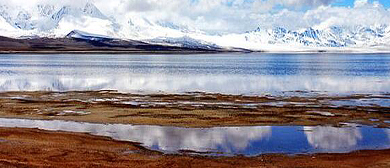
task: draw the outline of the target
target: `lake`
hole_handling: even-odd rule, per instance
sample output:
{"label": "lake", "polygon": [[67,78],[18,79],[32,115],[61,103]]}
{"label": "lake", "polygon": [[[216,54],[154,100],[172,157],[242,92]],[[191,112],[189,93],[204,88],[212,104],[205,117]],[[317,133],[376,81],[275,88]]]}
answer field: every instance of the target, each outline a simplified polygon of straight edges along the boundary
{"label": "lake", "polygon": [[[280,54],[252,53],[250,54],[179,55],[84,55],[72,54],[38,55],[18,54],[0,55],[0,92],[15,91],[77,91],[116,90],[127,93],[172,93],[203,92],[246,95],[266,95],[277,96],[322,96],[321,100],[316,101],[315,107],[360,109],[364,106],[373,108],[371,112],[390,107],[390,55],[382,54]],[[341,153],[367,149],[390,149],[390,132],[388,128],[374,128],[379,125],[369,126],[347,123],[340,123],[343,127],[319,126],[263,126],[241,127],[188,128],[139,125],[86,123],[56,120],[52,121],[16,119],[0,119],[0,127],[38,128],[45,130],[79,132],[110,137],[117,140],[138,142],[150,149],[170,153],[177,153],[183,150],[214,155],[239,155],[254,156],[267,153],[284,153],[288,154],[311,153]],[[174,103],[203,107],[206,102],[146,102],[138,95],[139,102],[126,100],[121,102],[136,106],[151,106],[155,103],[166,105]],[[253,106],[282,107],[287,104],[291,107],[312,105],[299,102],[295,105],[291,105],[281,99],[271,99],[276,101],[260,104],[238,104],[251,109]],[[338,95],[369,94],[356,98],[338,98]],[[334,113],[319,111],[311,111],[315,114],[332,117]],[[236,105],[220,102],[216,106],[220,107]],[[23,97],[16,97],[12,99],[23,100]],[[328,95],[336,95],[332,100]]]}
{"label": "lake", "polygon": [[53,55],[38,55],[18,54],[0,55],[0,91],[37,91],[46,90],[51,91],[117,90],[121,92],[142,93],[180,93],[197,91],[230,94],[261,95],[265,94],[282,95],[299,91],[299,96],[304,92],[310,93],[343,94],[363,93],[368,94],[378,94],[390,92],[390,54],[281,54],[253,53],[251,54],[226,54],[204,55],[80,55],[76,54],[66,55],[59,54]]}

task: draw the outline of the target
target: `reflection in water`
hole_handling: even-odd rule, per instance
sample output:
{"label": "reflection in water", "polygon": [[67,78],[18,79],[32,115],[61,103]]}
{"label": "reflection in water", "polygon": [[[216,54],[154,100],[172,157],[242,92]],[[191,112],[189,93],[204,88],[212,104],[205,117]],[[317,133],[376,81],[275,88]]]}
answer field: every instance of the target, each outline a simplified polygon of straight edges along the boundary
{"label": "reflection in water", "polygon": [[390,99],[378,98],[371,98],[369,99],[364,99],[346,100],[340,100],[330,101],[329,103],[334,105],[337,106],[374,106],[389,107],[390,105]]}
{"label": "reflection in water", "polygon": [[173,152],[187,149],[201,152],[216,151],[216,150],[226,152],[243,151],[249,146],[251,141],[258,140],[271,136],[271,127],[266,126],[260,127],[221,127],[205,129],[195,129],[154,126],[138,126],[118,124],[102,124],[84,123],[60,121],[29,120],[9,119],[1,119],[0,127],[7,127],[38,128],[46,130],[57,130],[73,132],[77,132],[90,133],[94,135],[106,136],[111,137],[117,140],[140,142],[145,146],[151,148],[164,151]]}
{"label": "reflection in water", "polygon": [[203,75],[187,76],[135,74],[123,74],[120,76],[111,75],[107,76],[86,77],[80,76],[44,76],[40,75],[22,76],[6,76],[0,75],[0,91],[37,91],[48,90],[52,91],[89,90],[117,90],[121,92],[156,92],[177,93],[198,91],[209,92],[214,92],[230,94],[254,94],[271,93],[276,94],[285,91],[316,91],[332,93],[377,93],[385,91],[390,91],[390,79],[383,79],[379,80],[375,78],[361,77],[350,78],[344,77],[318,77],[314,78],[310,76],[286,76],[282,77],[276,76],[258,76],[220,75]]}
{"label": "reflection in water", "polygon": [[[221,152],[225,154],[240,154],[252,156],[267,153],[306,153],[329,152],[349,152],[354,150],[369,149],[383,149],[390,148],[390,144],[386,137],[390,135],[389,129],[374,128],[365,126],[359,128],[357,127],[337,128],[320,126],[314,127],[286,126],[287,127],[275,126],[233,127],[197,128],[186,128],[155,126],[139,126],[120,124],[99,124],[64,121],[27,120],[23,119],[0,119],[0,127],[38,128],[45,130],[56,130],[74,132],[89,133],[94,135],[107,136],[119,140],[139,142],[144,146],[151,149],[163,151],[168,153],[177,152],[180,150],[188,150],[202,152]],[[302,128],[305,132],[301,132]]]}
{"label": "reflection in water", "polygon": [[346,128],[324,127],[304,127],[305,133],[307,137],[309,144],[316,148],[331,150],[339,150],[345,148],[347,149],[356,146],[359,140],[363,138],[361,133],[359,129],[354,127]]}
{"label": "reflection in water", "polygon": [[140,136],[134,141],[142,142],[145,146],[152,147],[158,146],[158,150],[169,151],[177,151],[182,149],[193,150],[202,152],[213,151],[221,151],[229,153],[234,152],[239,152],[245,150],[249,145],[251,141],[258,140],[271,136],[271,127],[237,127],[223,128],[201,129],[192,129],[164,127],[141,127],[135,129],[138,131],[125,131],[128,132],[132,132],[132,137]]}
{"label": "reflection in water", "polygon": [[390,129],[388,129],[384,131],[387,133],[387,134],[389,142],[390,144]]}
{"label": "reflection in water", "polygon": [[314,91],[334,93],[365,93],[390,92],[390,55],[351,55],[311,54],[295,55],[281,54],[277,55],[269,54],[231,54],[209,55],[87,55],[68,54],[70,55],[0,55],[0,91],[25,91],[50,90],[57,91],[80,90],[93,90],[110,89],[125,92],[189,92],[194,91],[215,92],[233,94],[247,94],[280,93],[284,91]]}

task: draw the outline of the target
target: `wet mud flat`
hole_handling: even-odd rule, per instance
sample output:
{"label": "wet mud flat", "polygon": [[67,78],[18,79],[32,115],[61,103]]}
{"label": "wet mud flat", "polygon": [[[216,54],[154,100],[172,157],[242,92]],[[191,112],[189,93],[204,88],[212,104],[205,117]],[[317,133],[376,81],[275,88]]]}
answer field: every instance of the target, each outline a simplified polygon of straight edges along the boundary
{"label": "wet mud flat", "polygon": [[254,96],[228,95],[196,92],[180,94],[130,94],[113,91],[74,91],[72,92],[6,92],[0,93],[0,117],[11,118],[41,119],[50,120],[66,120],[102,123],[113,123],[191,127],[237,126],[286,125],[299,125],[303,126],[324,125],[341,126],[345,123],[354,123],[384,127],[390,127],[390,94],[373,95],[355,94],[357,95],[337,96],[320,95],[307,97],[301,96]]}
{"label": "wet mud flat", "polygon": [[230,157],[220,157],[193,155],[184,153],[180,154],[165,154],[158,152],[148,150],[135,143],[116,141],[109,138],[99,137],[78,133],[53,132],[34,129],[4,128],[0,128],[0,166],[3,167],[287,167],[315,167],[324,168],[335,167],[356,168],[363,167],[382,168],[389,167],[390,163],[390,150],[372,151],[358,151],[346,154],[322,154],[300,155],[284,155],[276,154],[264,155],[253,157],[244,157],[240,156]]}

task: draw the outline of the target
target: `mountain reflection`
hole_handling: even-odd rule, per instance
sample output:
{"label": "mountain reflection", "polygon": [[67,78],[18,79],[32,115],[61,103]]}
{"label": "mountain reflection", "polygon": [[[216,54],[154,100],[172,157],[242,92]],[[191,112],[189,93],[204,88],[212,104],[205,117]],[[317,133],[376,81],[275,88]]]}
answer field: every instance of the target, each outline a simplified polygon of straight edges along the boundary
{"label": "mountain reflection", "polygon": [[304,127],[305,133],[307,137],[309,144],[315,148],[324,149],[334,151],[340,150],[343,151],[347,149],[351,148],[357,145],[358,141],[362,139],[363,138],[361,133],[359,129],[355,127],[346,128],[324,127]]}
{"label": "mountain reflection", "polygon": [[390,80],[366,77],[355,77],[351,78],[345,77],[318,77],[314,78],[310,76],[258,76],[220,75],[205,75],[185,76],[163,75],[150,75],[125,74],[120,76],[89,77],[73,76],[45,76],[41,75],[19,76],[0,76],[0,91],[40,91],[44,90],[57,91],[63,91],[78,90],[82,91],[89,90],[102,90],[106,89],[117,90],[121,92],[160,92],[175,93],[197,91],[225,93],[228,94],[246,94],[277,93],[284,91],[316,91],[334,93],[349,93],[353,92],[364,93],[381,92],[390,90]]}
{"label": "mountain reflection", "polygon": [[248,94],[277,93],[285,91],[316,91],[340,94],[353,92],[355,93],[390,92],[390,59],[389,55],[331,54],[261,54],[257,53],[251,54],[237,54],[173,55],[83,55],[73,54],[63,55],[59,54],[51,55],[0,55],[0,91],[29,91],[50,90],[54,91],[85,90],[94,90],[109,89],[124,92],[189,92],[193,91],[214,92],[229,94]]}

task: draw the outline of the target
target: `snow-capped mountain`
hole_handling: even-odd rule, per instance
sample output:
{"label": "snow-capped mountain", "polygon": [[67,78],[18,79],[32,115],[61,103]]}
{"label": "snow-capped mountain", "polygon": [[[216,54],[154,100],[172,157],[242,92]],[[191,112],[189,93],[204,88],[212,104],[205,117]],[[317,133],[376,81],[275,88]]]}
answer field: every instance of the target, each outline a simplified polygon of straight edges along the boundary
{"label": "snow-capped mountain", "polygon": [[212,42],[220,46],[227,47],[245,48],[246,49],[266,51],[306,51],[327,50],[338,51],[345,50],[361,52],[365,51],[372,52],[377,49],[390,51],[390,26],[386,25],[379,25],[377,26],[365,26],[345,27],[333,26],[325,28],[309,28],[298,30],[290,30],[280,27],[270,29],[258,28],[252,31],[240,34],[230,34],[218,36],[204,36],[202,37],[205,41]]}
{"label": "snow-capped mountain", "polygon": [[370,27],[358,26],[350,28],[333,26],[328,28],[323,29],[319,29],[309,28],[297,31],[293,31],[278,27],[273,29],[263,29],[259,28],[254,31],[249,32],[244,35],[247,41],[252,41],[265,44],[286,44],[307,46],[316,47],[342,47],[365,46],[371,46],[376,44],[380,40],[388,38],[387,35],[386,28],[389,26],[383,25]]}
{"label": "snow-capped mountain", "polygon": [[291,30],[281,27],[277,27],[269,29],[260,27],[252,31],[241,33],[219,35],[211,34],[184,25],[180,25],[164,20],[152,20],[146,17],[135,15],[137,14],[123,16],[120,20],[107,16],[102,12],[92,3],[89,2],[84,5],[74,6],[57,6],[46,4],[40,4],[32,9],[24,9],[20,7],[11,7],[4,5],[0,5],[0,36],[4,36],[16,38],[32,36],[57,38],[66,36],[74,38],[104,38],[113,38],[127,40],[138,40],[150,43],[160,44],[190,48],[210,49],[211,48],[238,48],[254,50],[271,51],[294,51],[324,49],[378,49],[390,51],[390,26],[384,25],[344,27],[340,26],[334,26],[322,28],[311,27],[299,30]]}
{"label": "snow-capped mountain", "polygon": [[11,37],[28,36],[32,36],[36,35],[46,37],[62,37],[66,35],[71,31],[77,29],[82,29],[85,31],[94,31],[91,33],[102,34],[106,34],[115,35],[115,29],[117,26],[110,19],[100,12],[100,11],[96,6],[91,3],[86,3],[83,7],[63,6],[59,6],[40,4],[31,9],[26,9],[19,7],[9,7],[5,5],[0,5],[0,18],[4,19],[9,25],[17,30],[19,30],[18,33],[9,33],[15,30],[7,30],[1,33],[0,35]]}
{"label": "snow-capped mountain", "polygon": [[[107,19],[107,17],[102,14],[92,3],[88,3],[82,8],[77,8],[69,6],[64,6],[56,11],[54,5],[37,5],[36,8],[32,9],[28,11],[22,8],[11,8],[5,5],[0,5],[0,16],[6,20],[11,26],[24,30],[28,30],[39,29],[43,27],[49,27],[46,25],[52,25],[53,30],[63,18],[70,15],[77,17],[81,17],[88,16],[103,19]],[[50,21],[49,23],[46,21]]]}

